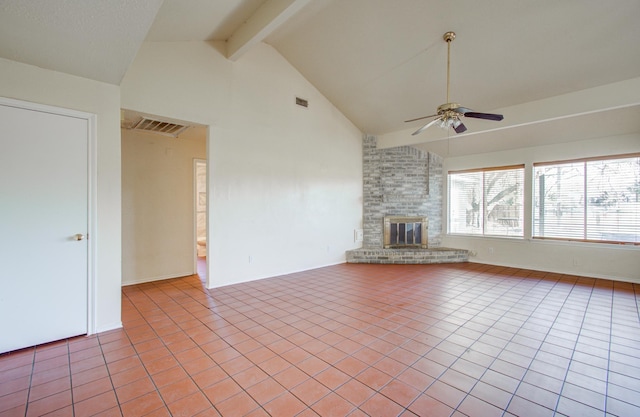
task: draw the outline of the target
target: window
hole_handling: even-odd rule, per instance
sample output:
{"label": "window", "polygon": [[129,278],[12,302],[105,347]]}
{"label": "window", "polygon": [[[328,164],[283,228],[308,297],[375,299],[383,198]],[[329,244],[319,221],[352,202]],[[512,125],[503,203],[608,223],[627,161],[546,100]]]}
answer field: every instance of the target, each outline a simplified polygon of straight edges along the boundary
{"label": "window", "polygon": [[632,243],[640,244],[640,154],[613,157],[534,164],[533,229],[533,237],[608,242]]}
{"label": "window", "polygon": [[514,166],[476,170],[449,172],[449,203],[448,207],[449,233],[456,234],[465,234],[523,237],[523,223],[524,165]]}

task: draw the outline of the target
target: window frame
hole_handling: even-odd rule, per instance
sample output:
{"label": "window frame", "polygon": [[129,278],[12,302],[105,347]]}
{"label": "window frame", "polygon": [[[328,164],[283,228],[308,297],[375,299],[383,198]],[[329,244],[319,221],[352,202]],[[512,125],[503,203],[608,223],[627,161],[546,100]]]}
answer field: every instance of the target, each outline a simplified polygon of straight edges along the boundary
{"label": "window frame", "polygon": [[537,167],[582,163],[586,169],[588,162],[598,162],[610,160],[640,158],[640,152],[632,153],[590,157],[561,160],[538,162],[532,163],[531,188],[532,197],[530,206],[531,212],[531,236],[532,240],[551,241],[580,242],[594,244],[609,244],[633,246],[640,246],[640,242],[592,239],[587,238],[588,228],[588,214],[587,191],[588,173],[584,175],[583,181],[584,185],[583,189],[584,209],[583,234],[584,238],[570,237],[540,236],[535,235],[536,231],[535,224],[536,220],[535,209],[536,194],[538,190],[535,179]]}
{"label": "window frame", "polygon": [[[524,224],[526,220],[526,200],[525,196],[526,190],[526,171],[525,173],[526,164],[519,164],[458,170],[449,170],[447,173],[447,234],[454,236],[489,237],[494,238],[517,239],[524,239],[524,235],[525,231]],[[521,222],[522,231],[517,235],[511,235],[490,233],[486,233],[488,213],[486,213],[487,206],[486,199],[485,179],[484,174],[488,172],[510,171],[508,170],[521,170],[522,183],[519,189],[521,210],[522,217]],[[481,207],[482,225],[482,233],[474,234],[476,233],[452,232],[452,215],[451,194],[452,190],[451,183],[451,178],[452,174],[478,173],[483,173],[482,184],[482,203]]]}

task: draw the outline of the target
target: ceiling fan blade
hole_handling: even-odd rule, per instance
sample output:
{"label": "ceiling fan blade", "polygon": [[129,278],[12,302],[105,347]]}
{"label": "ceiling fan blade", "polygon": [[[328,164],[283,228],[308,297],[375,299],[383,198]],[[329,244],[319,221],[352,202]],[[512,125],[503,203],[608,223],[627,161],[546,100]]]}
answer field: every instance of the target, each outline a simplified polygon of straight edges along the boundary
{"label": "ceiling fan blade", "polygon": [[504,119],[503,115],[499,114],[482,113],[469,111],[469,112],[464,113],[464,117],[469,117],[482,119],[496,121],[500,121]]}
{"label": "ceiling fan blade", "polygon": [[438,118],[437,118],[426,124],[412,134],[412,135],[416,135],[420,133],[428,128],[434,124],[440,119]]}
{"label": "ceiling fan blade", "polygon": [[457,107],[452,110],[458,113],[463,114],[463,115],[469,112],[473,112],[474,111],[468,108],[462,107]]}
{"label": "ceiling fan blade", "polygon": [[461,123],[456,127],[454,127],[455,132],[459,134],[462,133],[467,130],[466,126],[462,123]]}
{"label": "ceiling fan blade", "polygon": [[404,121],[406,122],[404,123],[411,122],[428,118],[437,116],[437,114],[433,114],[435,115],[432,115],[416,118]]}

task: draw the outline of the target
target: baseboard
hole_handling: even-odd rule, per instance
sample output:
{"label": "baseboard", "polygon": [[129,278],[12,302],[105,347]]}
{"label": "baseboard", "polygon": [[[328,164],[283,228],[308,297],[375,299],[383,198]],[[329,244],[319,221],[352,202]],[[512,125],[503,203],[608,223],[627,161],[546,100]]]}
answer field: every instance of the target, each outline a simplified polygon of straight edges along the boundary
{"label": "baseboard", "polygon": [[123,282],[120,286],[127,286],[134,285],[151,282],[177,278],[193,275],[196,273],[189,270],[189,272],[185,272],[174,274],[166,275],[151,277],[143,278],[132,281]]}
{"label": "baseboard", "polygon": [[122,328],[123,326],[122,322],[115,322],[117,323],[113,323],[101,326],[96,328],[96,333],[101,333],[105,332]]}
{"label": "baseboard", "polygon": [[567,270],[548,268],[550,269],[542,269],[538,266],[512,264],[493,262],[470,260],[468,262],[474,263],[497,266],[545,272],[582,277],[599,279],[640,284],[640,279],[636,279],[631,277],[622,277],[609,275],[595,274],[582,271]]}
{"label": "baseboard", "polygon": [[322,268],[346,263],[346,260],[342,260],[336,262],[328,263],[307,268],[303,268],[290,270],[286,272],[282,272],[274,274],[263,275],[235,282],[229,283],[225,283],[221,285],[214,285],[206,288],[209,289],[222,288],[222,287],[255,281],[283,276]]}

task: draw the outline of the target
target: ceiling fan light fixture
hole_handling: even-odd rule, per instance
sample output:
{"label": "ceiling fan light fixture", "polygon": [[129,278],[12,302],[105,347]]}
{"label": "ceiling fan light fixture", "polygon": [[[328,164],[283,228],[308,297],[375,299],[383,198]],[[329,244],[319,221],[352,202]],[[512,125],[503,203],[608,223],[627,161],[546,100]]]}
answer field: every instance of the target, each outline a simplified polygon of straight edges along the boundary
{"label": "ceiling fan light fixture", "polygon": [[445,130],[451,128],[458,128],[462,123],[459,117],[455,112],[447,111],[439,117],[436,122],[436,125]]}

